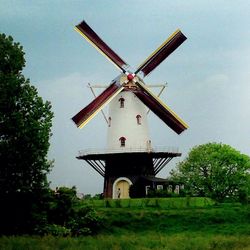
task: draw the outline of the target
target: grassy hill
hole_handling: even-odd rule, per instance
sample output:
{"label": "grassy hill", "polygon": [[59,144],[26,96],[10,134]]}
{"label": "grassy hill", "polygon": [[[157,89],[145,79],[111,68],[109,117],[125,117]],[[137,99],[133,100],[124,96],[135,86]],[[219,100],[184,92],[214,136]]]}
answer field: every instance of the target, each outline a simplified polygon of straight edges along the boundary
{"label": "grassy hill", "polygon": [[250,210],[248,205],[234,204],[214,204],[213,200],[202,198],[159,198],[155,199],[108,200],[108,201],[99,200],[85,201],[84,203],[92,204],[102,218],[103,226],[97,235],[84,237],[75,238],[65,237],[58,238],[50,236],[42,237],[4,237],[0,238],[0,249],[49,249],[65,249],[69,250],[78,249],[90,250],[94,249],[109,250],[117,250],[121,249],[128,250],[137,249],[141,250],[152,249],[168,249],[175,250],[190,249],[194,250],[199,249],[203,250],[220,249],[250,250]]}

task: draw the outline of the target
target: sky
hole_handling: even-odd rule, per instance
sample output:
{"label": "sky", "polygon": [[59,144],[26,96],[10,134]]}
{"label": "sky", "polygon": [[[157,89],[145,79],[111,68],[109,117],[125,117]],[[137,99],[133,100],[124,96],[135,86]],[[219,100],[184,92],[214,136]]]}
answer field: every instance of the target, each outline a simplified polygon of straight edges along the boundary
{"label": "sky", "polygon": [[177,0],[173,1],[161,0],[154,1],[144,0],[86,0],[81,1],[53,0],[0,0],[0,32],[11,36],[22,45],[25,52],[26,66],[23,73],[38,90],[39,95],[52,103],[54,114],[51,143],[48,159],[54,160],[54,166],[48,177],[52,188],[59,186],[77,187],[78,192],[94,194],[103,192],[103,178],[85,162],[76,159],[79,150],[96,149],[105,149],[107,126],[100,113],[82,129],[78,129],[70,119],[94,98],[86,84],[109,84],[119,73],[116,67],[100,54],[75,31],[73,27],[84,19],[112,49],[116,52],[134,69],[179,27],[188,39],[144,80],[146,84],[169,84],[160,98],[189,125],[189,129],[180,135],[176,134],[151,112],[148,116],[152,146],[178,147],[183,156],[173,160],[159,173],[158,177],[167,177],[169,172],[179,161],[183,160],[194,146],[210,142],[216,142],[230,145],[244,154],[250,155],[250,39],[250,1],[219,0],[215,1]]}

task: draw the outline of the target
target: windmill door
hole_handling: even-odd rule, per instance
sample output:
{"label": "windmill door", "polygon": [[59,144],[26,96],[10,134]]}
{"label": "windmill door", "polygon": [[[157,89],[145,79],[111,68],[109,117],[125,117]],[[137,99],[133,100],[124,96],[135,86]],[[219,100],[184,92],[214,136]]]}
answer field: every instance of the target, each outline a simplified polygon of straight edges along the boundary
{"label": "windmill door", "polygon": [[116,187],[117,193],[117,198],[119,198],[124,199],[129,198],[129,187],[130,187],[129,183],[125,180],[121,180],[117,183]]}

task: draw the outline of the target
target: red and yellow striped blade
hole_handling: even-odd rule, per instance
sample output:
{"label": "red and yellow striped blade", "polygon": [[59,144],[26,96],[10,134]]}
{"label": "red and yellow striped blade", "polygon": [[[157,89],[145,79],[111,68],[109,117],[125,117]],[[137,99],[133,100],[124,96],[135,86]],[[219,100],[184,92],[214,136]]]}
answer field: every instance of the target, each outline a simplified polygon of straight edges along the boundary
{"label": "red and yellow striped blade", "polygon": [[79,128],[81,128],[85,126],[93,117],[111,101],[115,96],[121,92],[124,88],[123,86],[116,83],[113,83],[98,96],[88,105],[75,115],[72,119]]}
{"label": "red and yellow striped blade", "polygon": [[173,111],[156,96],[142,83],[138,81],[136,83],[139,88],[133,93],[153,112],[166,124],[179,135],[181,133],[188,128],[188,125]]}
{"label": "red and yellow striped blade", "polygon": [[128,66],[127,65],[127,63],[119,56],[102,40],[92,29],[85,21],[82,21],[81,23],[75,26],[75,30],[81,34],[86,40],[107,58],[116,66],[123,72],[125,73],[125,71],[124,67]]}
{"label": "red and yellow striped blade", "polygon": [[176,49],[187,39],[183,33],[179,30],[177,30],[157,49],[139,66],[135,73],[136,74],[141,71],[144,75],[144,77],[150,73],[153,70],[164,60]]}

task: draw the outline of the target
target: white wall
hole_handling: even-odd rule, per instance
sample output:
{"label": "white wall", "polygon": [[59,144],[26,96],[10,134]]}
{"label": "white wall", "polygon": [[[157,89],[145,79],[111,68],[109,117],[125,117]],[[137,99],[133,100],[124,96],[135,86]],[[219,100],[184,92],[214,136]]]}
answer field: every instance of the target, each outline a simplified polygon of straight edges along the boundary
{"label": "white wall", "polygon": [[[146,108],[144,104],[130,91],[123,91],[112,100],[109,106],[109,117],[111,117],[111,126],[108,128],[107,145],[108,150],[121,150],[125,152],[133,150],[148,150],[149,140],[150,140],[149,135],[147,119]],[[118,138],[125,137],[126,139],[125,147],[122,147]],[[136,116],[141,115],[141,125],[138,126]],[[124,98],[124,108],[120,108],[120,98]]]}

